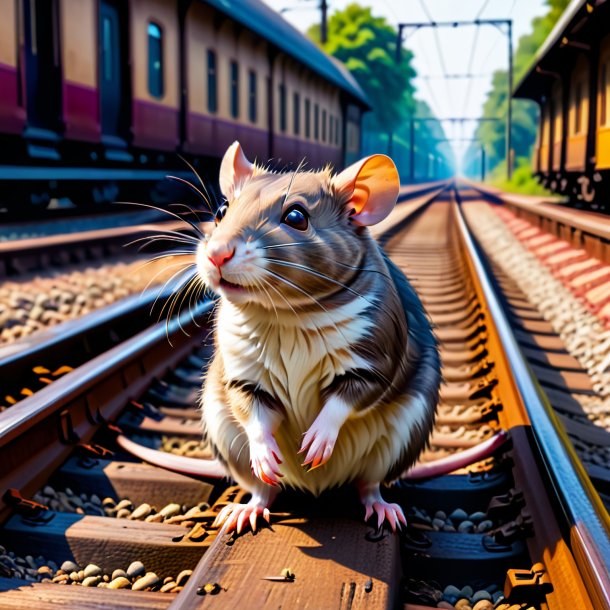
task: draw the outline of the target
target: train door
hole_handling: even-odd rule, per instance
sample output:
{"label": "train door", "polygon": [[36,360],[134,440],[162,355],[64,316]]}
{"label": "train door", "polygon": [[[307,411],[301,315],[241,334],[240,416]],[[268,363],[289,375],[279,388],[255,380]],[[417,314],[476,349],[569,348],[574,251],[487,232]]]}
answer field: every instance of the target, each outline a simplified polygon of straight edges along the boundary
{"label": "train door", "polygon": [[124,5],[116,0],[101,0],[100,4],[99,35],[100,48],[99,70],[100,112],[101,120],[102,138],[107,140],[119,139],[123,140],[127,138],[130,116],[127,73],[127,25]]}
{"label": "train door", "polygon": [[24,44],[24,58],[26,78],[25,92],[28,123],[30,127],[55,131],[59,129],[61,122],[61,85],[58,0],[24,0],[23,7],[25,46]]}

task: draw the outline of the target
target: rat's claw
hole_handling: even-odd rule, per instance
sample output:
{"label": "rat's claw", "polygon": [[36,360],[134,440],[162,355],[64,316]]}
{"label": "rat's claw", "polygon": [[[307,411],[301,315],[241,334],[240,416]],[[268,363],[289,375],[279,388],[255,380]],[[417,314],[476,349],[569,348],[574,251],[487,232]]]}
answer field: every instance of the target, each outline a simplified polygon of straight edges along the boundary
{"label": "rat's claw", "polygon": [[304,466],[311,464],[310,471],[323,465],[331,458],[337,437],[337,434],[331,430],[325,430],[318,428],[315,422],[305,435],[299,454],[307,450],[306,456],[302,464]]}
{"label": "rat's claw", "polygon": [[252,502],[252,500],[246,504],[239,504],[233,503],[224,507],[219,514],[213,524],[214,527],[222,525],[226,523],[225,528],[228,533],[235,530],[238,535],[245,531],[245,526],[249,523],[253,532],[257,531],[257,520],[260,515],[265,521],[270,522],[270,513],[268,508],[260,504],[260,500]]}
{"label": "rat's claw", "polygon": [[242,530],[244,525],[249,519],[252,515],[254,515],[256,519],[256,514],[255,512],[248,514],[248,512],[246,511],[242,511],[239,515],[237,519],[237,523],[236,530],[237,534],[240,534]]}
{"label": "rat's claw", "polygon": [[371,504],[365,504],[365,522],[375,513],[377,514],[377,527],[379,530],[386,519],[394,533],[397,529],[401,531],[401,523],[406,526],[407,522],[401,507],[397,504],[388,503],[382,500],[383,501],[376,501]]}
{"label": "rat's claw", "polygon": [[269,433],[262,440],[250,440],[250,463],[253,474],[262,481],[267,484],[277,486],[279,485],[279,479],[283,476],[278,467],[282,462],[281,453],[273,436]]}
{"label": "rat's claw", "polygon": [[365,522],[375,514],[377,515],[377,528],[380,529],[386,519],[394,533],[397,529],[401,531],[401,524],[406,526],[407,522],[402,509],[398,504],[386,502],[382,497],[379,488],[379,484],[365,484],[360,484],[360,490],[361,500],[365,509]]}
{"label": "rat's claw", "polygon": [[220,527],[228,517],[232,510],[232,504],[229,504],[223,508],[219,513],[213,523],[211,527]]}

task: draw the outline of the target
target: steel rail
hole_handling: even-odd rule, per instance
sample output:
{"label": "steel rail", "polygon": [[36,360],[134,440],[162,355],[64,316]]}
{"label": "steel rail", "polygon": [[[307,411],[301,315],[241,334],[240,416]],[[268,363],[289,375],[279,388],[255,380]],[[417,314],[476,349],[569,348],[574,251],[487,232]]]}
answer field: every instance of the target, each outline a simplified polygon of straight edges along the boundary
{"label": "steel rail", "polygon": [[168,323],[160,322],[94,358],[58,380],[0,414],[0,448],[11,440],[61,408],[113,373],[124,367],[127,360],[133,360],[160,342],[192,323],[191,316],[196,317],[203,316],[211,310],[214,301],[208,300],[196,307],[193,312],[186,311]]}
{"label": "steel rail", "polygon": [[513,373],[514,382],[521,395],[527,413],[529,417],[540,457],[570,527],[570,534],[574,558],[584,580],[589,586],[597,604],[596,608],[610,609],[610,519],[587,475],[553,409],[521,352],[497,294],[488,275],[482,258],[471,236],[459,204],[456,208],[457,224],[465,247],[476,271],[507,360]]}

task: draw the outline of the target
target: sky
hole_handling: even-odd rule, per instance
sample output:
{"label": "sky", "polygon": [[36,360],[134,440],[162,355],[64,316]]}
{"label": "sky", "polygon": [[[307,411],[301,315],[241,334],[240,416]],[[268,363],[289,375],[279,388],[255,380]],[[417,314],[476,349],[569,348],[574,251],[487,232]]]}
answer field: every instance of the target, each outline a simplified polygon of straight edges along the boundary
{"label": "sky", "polygon": [[[406,29],[403,36],[404,45],[412,50],[418,77],[415,82],[419,97],[428,103],[437,117],[477,117],[481,115],[483,103],[490,88],[493,70],[507,68],[507,37],[494,26],[487,25],[478,27]],[[478,19],[513,19],[513,44],[516,49],[519,37],[530,32],[532,18],[546,13],[545,0],[356,0],[359,4],[371,6],[375,15],[386,17],[389,23],[468,20]],[[320,19],[319,0],[265,0],[274,10],[289,9],[282,15],[302,32]],[[442,125],[448,138],[472,138],[476,122],[460,124],[447,122]],[[470,143],[455,140],[451,142],[458,162]],[[328,0],[330,14],[335,10],[340,10],[355,0]],[[457,78],[443,79],[443,73],[453,75],[470,73],[476,76],[471,79]]]}

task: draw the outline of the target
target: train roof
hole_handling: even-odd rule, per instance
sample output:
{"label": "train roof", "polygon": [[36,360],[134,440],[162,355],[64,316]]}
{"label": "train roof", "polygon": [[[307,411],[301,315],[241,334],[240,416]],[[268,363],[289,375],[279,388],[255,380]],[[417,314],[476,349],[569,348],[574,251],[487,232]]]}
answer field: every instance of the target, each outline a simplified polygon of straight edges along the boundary
{"label": "train roof", "polygon": [[576,34],[585,24],[589,16],[595,16],[595,8],[604,4],[607,0],[572,0],[563,13],[551,32],[536,53],[528,69],[513,90],[513,96],[535,99],[539,99],[546,88],[544,80],[541,76],[550,71],[546,64],[550,64],[557,60],[557,51],[565,45],[564,38],[568,35]]}
{"label": "train roof", "polygon": [[324,78],[333,83],[348,93],[367,109],[371,107],[368,99],[356,80],[343,64],[325,53],[315,44],[290,24],[277,12],[260,0],[203,0],[208,4],[212,6],[270,42],[280,49]]}

